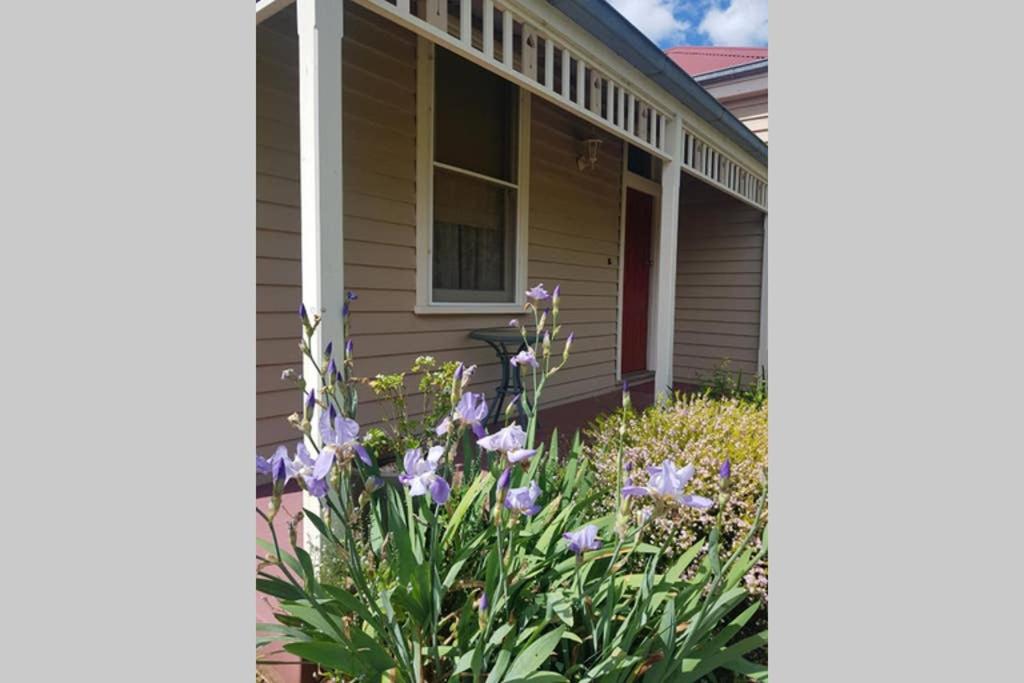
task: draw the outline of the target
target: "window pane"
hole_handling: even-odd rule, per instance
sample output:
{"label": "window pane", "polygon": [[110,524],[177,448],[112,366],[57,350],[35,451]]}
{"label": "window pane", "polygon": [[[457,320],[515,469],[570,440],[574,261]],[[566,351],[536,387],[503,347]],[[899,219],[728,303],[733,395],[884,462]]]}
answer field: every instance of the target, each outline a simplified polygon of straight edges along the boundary
{"label": "window pane", "polygon": [[434,179],[433,278],[433,300],[437,302],[513,302],[515,213],[516,191],[496,184],[437,168]]}
{"label": "window pane", "polygon": [[628,145],[628,154],[627,167],[630,172],[640,175],[646,178],[653,178],[653,160],[651,154],[632,145]]}
{"label": "window pane", "polygon": [[472,63],[438,46],[436,50],[435,149],[435,159],[440,162],[515,183],[515,136],[517,116],[516,86]]}

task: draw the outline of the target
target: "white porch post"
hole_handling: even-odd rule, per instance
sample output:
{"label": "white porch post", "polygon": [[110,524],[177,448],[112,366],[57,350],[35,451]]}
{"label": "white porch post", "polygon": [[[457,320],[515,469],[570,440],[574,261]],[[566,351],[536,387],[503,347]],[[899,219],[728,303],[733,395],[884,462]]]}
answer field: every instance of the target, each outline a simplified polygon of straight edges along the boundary
{"label": "white porch post", "polygon": [[760,295],[759,335],[758,356],[758,373],[763,372],[767,378],[768,366],[767,313],[767,290],[768,250],[768,216],[766,212],[763,219],[762,273]]}
{"label": "white porch post", "polygon": [[662,163],[662,186],[658,235],[658,247],[656,313],[656,329],[655,390],[656,396],[671,395],[673,382],[673,357],[675,322],[677,254],[681,176],[681,161],[680,145],[682,138],[682,118],[678,114],[666,124],[666,147],[672,157]]}
{"label": "white porch post", "polygon": [[[342,326],[340,316],[344,298],[342,206],[342,68],[343,0],[297,0],[297,16],[299,63],[299,101],[302,300],[310,314],[320,312],[324,319],[312,341],[312,353],[318,358],[328,340],[340,342]],[[314,558],[318,558],[319,538],[314,529],[304,524],[304,544]],[[317,371],[308,359],[304,362],[303,375],[308,378],[317,377]],[[318,500],[304,493],[304,506],[319,512]]]}

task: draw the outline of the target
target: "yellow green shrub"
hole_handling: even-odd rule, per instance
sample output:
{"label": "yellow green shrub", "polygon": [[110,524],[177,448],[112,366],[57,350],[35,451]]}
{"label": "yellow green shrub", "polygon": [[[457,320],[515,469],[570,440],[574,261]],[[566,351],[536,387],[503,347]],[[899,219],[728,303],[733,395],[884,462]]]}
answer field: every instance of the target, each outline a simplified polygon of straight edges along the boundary
{"label": "yellow green shrub", "polygon": [[[722,541],[728,553],[752,525],[767,466],[767,401],[759,404],[741,399],[677,395],[674,399],[649,408],[640,413],[631,410],[627,416],[625,462],[631,464],[633,480],[642,485],[646,478],[646,468],[670,460],[679,466],[692,464],[697,472],[686,491],[717,501],[714,507],[704,510],[680,506],[671,508],[648,524],[644,537],[656,546],[667,542],[666,555],[681,553],[698,540],[708,536],[720,509],[722,513]],[[596,505],[600,513],[612,512],[615,503],[616,459],[621,411],[598,418],[585,432],[585,455],[597,471],[597,487],[603,493]],[[753,568],[745,578],[748,590],[763,600],[767,600],[767,563],[766,559]],[[727,498],[723,502],[719,471],[727,457],[731,464]]]}

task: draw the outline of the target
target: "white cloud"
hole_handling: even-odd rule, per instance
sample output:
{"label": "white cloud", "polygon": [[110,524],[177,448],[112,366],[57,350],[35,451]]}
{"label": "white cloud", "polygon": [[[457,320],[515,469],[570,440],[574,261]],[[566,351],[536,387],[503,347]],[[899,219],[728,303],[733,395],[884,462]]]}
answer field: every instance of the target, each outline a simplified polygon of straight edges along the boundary
{"label": "white cloud", "polygon": [[729,5],[724,9],[714,6],[709,10],[698,27],[699,31],[707,35],[712,44],[726,46],[743,46],[766,45],[768,41],[768,0],[730,0]]}
{"label": "white cloud", "polygon": [[657,43],[685,43],[685,35],[690,26],[689,22],[679,18],[678,13],[689,3],[677,0],[610,0],[610,4],[651,40]]}

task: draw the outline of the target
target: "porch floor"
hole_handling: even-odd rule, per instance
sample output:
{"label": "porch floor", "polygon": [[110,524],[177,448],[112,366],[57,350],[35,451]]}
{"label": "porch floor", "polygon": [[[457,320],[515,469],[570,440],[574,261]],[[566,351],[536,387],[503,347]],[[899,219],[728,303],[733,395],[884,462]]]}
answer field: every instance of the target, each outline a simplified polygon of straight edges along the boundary
{"label": "porch floor", "polygon": [[[614,412],[621,404],[621,389],[540,410],[536,444],[548,443],[556,428],[559,435],[559,450],[563,451],[570,446],[577,431],[581,430],[599,415]],[[654,403],[654,381],[650,380],[646,382],[630,386],[631,400],[637,408],[642,408]]]}

